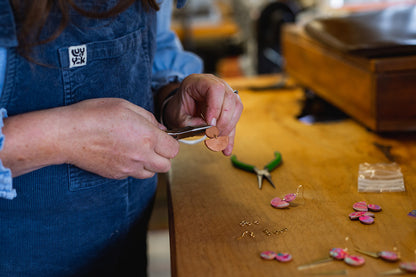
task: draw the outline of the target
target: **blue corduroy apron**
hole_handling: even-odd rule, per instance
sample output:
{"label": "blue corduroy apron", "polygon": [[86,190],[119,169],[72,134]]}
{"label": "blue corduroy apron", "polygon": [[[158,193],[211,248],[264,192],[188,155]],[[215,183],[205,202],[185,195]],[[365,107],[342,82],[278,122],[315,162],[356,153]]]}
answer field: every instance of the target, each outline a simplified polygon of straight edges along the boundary
{"label": "blue corduroy apron", "polygon": [[[106,179],[71,165],[51,166],[14,178],[13,184],[18,196],[12,200],[0,199],[0,276],[108,276],[128,276],[129,264],[133,264],[137,276],[144,276],[146,264],[146,229],[156,186],[156,178],[141,180],[130,178],[119,180]],[[117,97],[126,99],[148,110],[152,110],[151,73],[154,49],[156,16],[152,9],[144,10],[139,1],[117,17],[103,20],[86,18],[73,11],[71,15],[71,23],[56,40],[34,48],[32,56],[39,64],[33,63],[17,54],[16,49],[9,47],[5,85],[0,101],[0,106],[7,109],[9,116],[32,111],[74,104],[85,99],[104,97]],[[52,12],[40,37],[47,38],[59,24],[60,14]],[[100,6],[100,10],[107,10],[113,6],[115,1],[101,1],[107,3]],[[89,3],[98,1],[82,1],[82,7],[87,10],[96,7]],[[10,26],[11,22],[0,22],[1,26]],[[0,19],[9,20],[7,16]]]}

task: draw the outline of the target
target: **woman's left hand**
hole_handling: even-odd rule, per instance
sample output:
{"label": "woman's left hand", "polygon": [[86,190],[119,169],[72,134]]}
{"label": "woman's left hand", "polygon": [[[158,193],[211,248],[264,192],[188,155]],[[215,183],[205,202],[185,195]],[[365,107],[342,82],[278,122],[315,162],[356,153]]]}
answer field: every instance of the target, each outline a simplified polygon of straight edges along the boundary
{"label": "woman's left hand", "polygon": [[172,127],[177,127],[194,126],[203,124],[207,124],[217,126],[220,131],[220,136],[229,136],[229,144],[223,151],[224,155],[230,156],[232,152],[237,123],[243,110],[243,105],[240,98],[228,84],[223,80],[210,74],[192,74],[185,78],[179,86],[178,91],[168,103],[164,111],[165,125]]}

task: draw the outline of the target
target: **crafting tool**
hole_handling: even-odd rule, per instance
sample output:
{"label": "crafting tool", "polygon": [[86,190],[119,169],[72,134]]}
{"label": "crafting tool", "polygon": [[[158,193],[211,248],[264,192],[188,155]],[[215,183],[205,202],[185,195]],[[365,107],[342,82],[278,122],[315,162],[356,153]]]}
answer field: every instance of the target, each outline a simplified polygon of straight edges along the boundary
{"label": "crafting tool", "polygon": [[212,127],[211,125],[201,125],[199,126],[189,126],[182,128],[167,130],[166,133],[174,138],[179,140],[180,139],[192,137],[197,136],[205,135],[205,130],[206,130]]}
{"label": "crafting tool", "polygon": [[234,155],[231,156],[231,161],[233,166],[240,169],[250,172],[255,173],[257,176],[259,189],[263,188],[262,187],[263,178],[266,178],[269,183],[275,188],[275,186],[273,182],[272,181],[270,172],[276,168],[282,162],[282,158],[280,152],[275,151],[277,152],[274,152],[275,158],[264,167],[264,169],[259,169],[252,165],[244,163],[238,160],[236,156]]}

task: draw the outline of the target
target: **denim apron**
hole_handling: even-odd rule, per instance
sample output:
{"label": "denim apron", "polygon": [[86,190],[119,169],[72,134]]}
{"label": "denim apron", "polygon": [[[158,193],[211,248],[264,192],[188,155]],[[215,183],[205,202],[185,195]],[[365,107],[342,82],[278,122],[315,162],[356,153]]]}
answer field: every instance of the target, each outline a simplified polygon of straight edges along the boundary
{"label": "denim apron", "polygon": [[[0,199],[0,276],[43,276],[127,276],[132,267],[136,276],[144,276],[146,271],[146,230],[156,188],[156,178],[142,180],[131,178],[120,180],[107,179],[68,164],[49,166],[13,179],[13,184],[18,196],[12,200]],[[153,106],[151,86],[151,68],[155,46],[156,14],[152,9],[144,9],[139,0],[126,11],[114,18],[99,20],[84,17],[75,12],[71,11],[71,23],[56,40],[34,48],[32,56],[39,64],[30,62],[18,54],[14,48],[9,48],[5,84],[0,100],[0,107],[6,107],[9,116],[32,111],[74,104],[85,99],[104,97],[117,97],[126,99],[150,111]],[[52,12],[40,37],[47,38],[59,24],[60,14]],[[79,1],[82,8],[87,10],[97,7],[90,2],[107,2],[99,7],[101,11],[109,10],[115,3],[115,1]],[[3,27],[11,22],[0,22]]]}

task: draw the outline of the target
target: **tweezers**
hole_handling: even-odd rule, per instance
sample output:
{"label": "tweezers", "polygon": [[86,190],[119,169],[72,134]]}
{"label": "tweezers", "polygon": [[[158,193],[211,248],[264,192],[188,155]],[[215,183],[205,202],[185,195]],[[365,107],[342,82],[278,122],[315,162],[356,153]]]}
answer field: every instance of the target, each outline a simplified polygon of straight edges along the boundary
{"label": "tweezers", "polygon": [[212,127],[211,125],[202,125],[198,126],[189,126],[182,128],[175,129],[169,130],[166,131],[168,135],[172,136],[174,138],[179,140],[180,139],[192,137],[196,136],[200,136],[205,134],[205,130]]}

